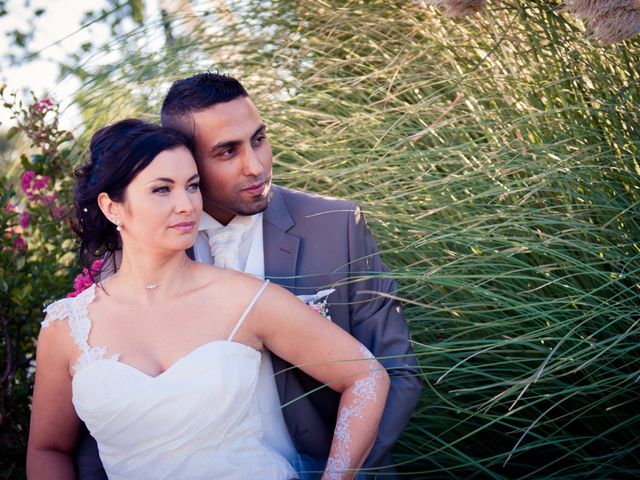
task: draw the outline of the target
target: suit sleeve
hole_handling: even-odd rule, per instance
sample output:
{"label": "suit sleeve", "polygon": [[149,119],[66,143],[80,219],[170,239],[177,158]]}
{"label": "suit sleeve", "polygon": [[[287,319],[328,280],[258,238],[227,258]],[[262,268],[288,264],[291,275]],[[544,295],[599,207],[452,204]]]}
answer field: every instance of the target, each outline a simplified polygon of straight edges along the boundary
{"label": "suit sleeve", "polygon": [[374,446],[363,467],[372,468],[382,465],[410,418],[416,406],[422,388],[417,361],[410,343],[410,333],[399,302],[383,294],[395,295],[397,286],[381,259],[377,245],[360,210],[357,206],[350,215],[349,224],[350,285],[349,290],[351,333],[375,355],[388,371],[391,381],[389,394]]}

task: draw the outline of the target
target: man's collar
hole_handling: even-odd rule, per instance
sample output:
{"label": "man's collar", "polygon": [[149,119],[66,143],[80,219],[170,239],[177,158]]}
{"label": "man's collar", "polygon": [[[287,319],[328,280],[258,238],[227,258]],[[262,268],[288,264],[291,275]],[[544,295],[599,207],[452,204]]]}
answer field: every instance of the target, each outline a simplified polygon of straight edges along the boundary
{"label": "man's collar", "polygon": [[[217,229],[226,227],[223,225],[210,215],[203,211],[202,213],[200,222],[198,230],[201,231],[211,229]],[[237,215],[233,218],[229,224],[245,224],[246,227],[249,228],[255,224],[255,222],[262,218],[262,214],[260,213],[250,216],[243,216]]]}
{"label": "man's collar", "polygon": [[198,230],[201,231],[206,230],[212,228],[221,228],[222,224],[216,220],[211,216],[203,211],[202,213]]}

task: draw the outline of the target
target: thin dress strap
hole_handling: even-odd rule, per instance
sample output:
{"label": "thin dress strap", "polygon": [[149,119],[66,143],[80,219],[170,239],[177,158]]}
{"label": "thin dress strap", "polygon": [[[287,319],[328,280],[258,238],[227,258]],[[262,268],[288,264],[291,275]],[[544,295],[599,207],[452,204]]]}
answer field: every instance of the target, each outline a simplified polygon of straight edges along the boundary
{"label": "thin dress strap", "polygon": [[235,335],[248,314],[255,304],[263,292],[269,284],[269,280],[265,280],[261,287],[251,301],[238,321],[235,326],[228,338],[227,341],[231,341]]}

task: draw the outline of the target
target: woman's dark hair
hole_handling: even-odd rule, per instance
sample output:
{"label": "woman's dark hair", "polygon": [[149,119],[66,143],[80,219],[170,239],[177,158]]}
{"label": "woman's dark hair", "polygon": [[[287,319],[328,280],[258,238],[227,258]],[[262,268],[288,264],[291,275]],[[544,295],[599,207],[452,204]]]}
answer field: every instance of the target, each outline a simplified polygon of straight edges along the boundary
{"label": "woman's dark hair", "polygon": [[126,188],[139,173],[148,166],[157,155],[166,150],[183,146],[193,154],[193,148],[190,138],[180,132],[136,119],[126,119],[96,131],[90,142],[90,161],[74,171],[77,179],[74,191],[74,204],[77,221],[74,229],[80,238],[80,255],[83,265],[89,268],[93,261],[121,248],[119,235],[114,224],[106,218],[98,206],[97,199],[101,192],[107,193],[112,200],[119,202],[123,201]]}

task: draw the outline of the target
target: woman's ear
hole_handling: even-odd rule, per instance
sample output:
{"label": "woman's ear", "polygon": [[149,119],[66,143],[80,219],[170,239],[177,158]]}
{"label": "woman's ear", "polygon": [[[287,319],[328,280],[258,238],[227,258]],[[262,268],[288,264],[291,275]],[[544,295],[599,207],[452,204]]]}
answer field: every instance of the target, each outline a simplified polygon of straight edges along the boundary
{"label": "woman's ear", "polygon": [[98,195],[97,202],[99,207],[107,219],[116,225],[120,225],[122,222],[122,205],[118,202],[112,200],[106,192],[102,192]]}

